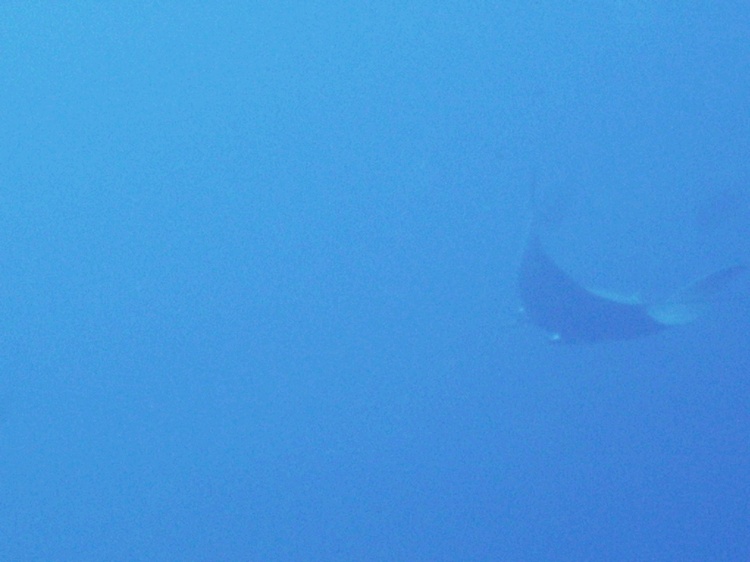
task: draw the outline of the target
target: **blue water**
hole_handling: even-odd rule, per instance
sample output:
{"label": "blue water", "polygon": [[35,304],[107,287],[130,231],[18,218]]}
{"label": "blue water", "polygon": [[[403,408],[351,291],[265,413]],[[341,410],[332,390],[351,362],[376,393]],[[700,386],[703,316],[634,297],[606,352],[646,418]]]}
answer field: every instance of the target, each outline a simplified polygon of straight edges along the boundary
{"label": "blue water", "polygon": [[702,275],[750,257],[750,10],[744,2],[327,2],[5,3],[0,10],[0,289],[0,558],[7,560],[595,561],[606,560],[744,561],[750,559],[750,356],[748,283],[697,323],[641,340],[569,347],[548,345],[544,333],[516,322],[516,273],[528,230],[532,185],[555,220],[544,241],[557,262],[583,284],[660,296]]}

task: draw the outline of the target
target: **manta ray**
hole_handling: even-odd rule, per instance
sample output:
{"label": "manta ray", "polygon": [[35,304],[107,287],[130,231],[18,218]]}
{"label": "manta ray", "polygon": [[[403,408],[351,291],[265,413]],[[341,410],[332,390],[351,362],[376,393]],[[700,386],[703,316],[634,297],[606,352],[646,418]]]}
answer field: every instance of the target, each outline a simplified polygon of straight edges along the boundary
{"label": "manta ray", "polygon": [[622,298],[588,289],[577,282],[556,264],[545,249],[537,230],[533,228],[524,251],[518,277],[518,290],[522,305],[523,317],[549,334],[551,341],[562,343],[586,343],[613,340],[625,340],[650,335],[678,325],[689,323],[699,317],[708,305],[748,268],[743,265],[732,265],[704,277],[678,291],[670,297],[659,302],[649,303],[631,298]]}

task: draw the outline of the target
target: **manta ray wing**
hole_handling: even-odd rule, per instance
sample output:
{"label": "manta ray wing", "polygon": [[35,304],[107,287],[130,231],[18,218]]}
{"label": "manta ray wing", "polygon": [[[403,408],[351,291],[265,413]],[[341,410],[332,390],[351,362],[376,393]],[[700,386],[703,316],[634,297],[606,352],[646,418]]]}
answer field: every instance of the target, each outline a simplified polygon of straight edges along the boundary
{"label": "manta ray wing", "polygon": [[537,234],[532,233],[525,248],[518,279],[518,286],[524,312],[529,321],[551,334],[554,341],[569,343],[636,338],[662,330],[668,326],[649,315],[647,308],[641,304],[604,297],[581,286],[560,268],[547,254]]}
{"label": "manta ray wing", "polygon": [[659,322],[666,325],[678,325],[690,322],[702,315],[711,304],[721,300],[722,296],[727,294],[727,290],[735,281],[739,277],[747,271],[747,267],[740,264],[725,268],[701,278],[676,293],[664,302],[649,306],[648,311],[649,316]]}

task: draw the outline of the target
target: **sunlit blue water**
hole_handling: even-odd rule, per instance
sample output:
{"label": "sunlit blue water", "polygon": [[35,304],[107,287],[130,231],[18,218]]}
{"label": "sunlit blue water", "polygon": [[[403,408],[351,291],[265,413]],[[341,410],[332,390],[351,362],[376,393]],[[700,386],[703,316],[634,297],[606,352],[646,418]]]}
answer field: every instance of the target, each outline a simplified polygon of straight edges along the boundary
{"label": "sunlit blue water", "polygon": [[0,558],[7,560],[451,560],[620,560],[750,560],[748,284],[699,323],[643,340],[588,346],[551,346],[537,329],[517,324],[516,274],[530,219],[530,190],[535,184],[555,222],[545,239],[557,262],[584,284],[660,297],[699,276],[750,257],[750,105],[750,9],[742,3],[648,2],[352,3],[224,3],[9,3],[0,8],[0,235],[1,341],[0,418]]}

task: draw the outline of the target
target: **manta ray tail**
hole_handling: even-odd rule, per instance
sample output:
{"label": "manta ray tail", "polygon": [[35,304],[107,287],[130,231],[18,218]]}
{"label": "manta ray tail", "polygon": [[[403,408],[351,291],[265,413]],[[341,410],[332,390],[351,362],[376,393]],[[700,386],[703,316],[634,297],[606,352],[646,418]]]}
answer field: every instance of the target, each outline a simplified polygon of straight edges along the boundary
{"label": "manta ray tail", "polygon": [[733,265],[703,277],[679,291],[664,302],[647,307],[647,312],[650,317],[661,324],[669,326],[685,324],[691,322],[703,314],[708,307],[722,296],[734,281],[738,277],[749,269],[743,265]]}

